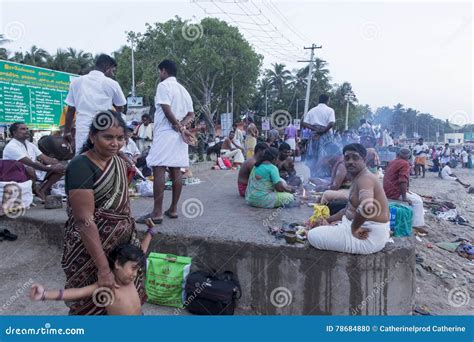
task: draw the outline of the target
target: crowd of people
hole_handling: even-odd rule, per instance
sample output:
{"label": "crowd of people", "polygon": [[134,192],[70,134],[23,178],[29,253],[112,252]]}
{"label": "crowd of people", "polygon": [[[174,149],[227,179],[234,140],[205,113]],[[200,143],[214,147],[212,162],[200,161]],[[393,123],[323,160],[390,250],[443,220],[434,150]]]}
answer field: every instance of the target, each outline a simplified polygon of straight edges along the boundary
{"label": "crowd of people", "polygon": [[[156,232],[153,227],[168,219],[178,219],[178,205],[182,190],[182,168],[189,168],[189,146],[197,145],[201,160],[208,140],[205,126],[200,126],[196,135],[190,130],[195,117],[191,95],[177,80],[177,66],[172,60],[164,60],[158,65],[159,79],[155,99],[156,110],[153,118],[145,113],[139,122],[126,123],[124,115],[126,100],[118,83],[113,79],[118,64],[111,56],[102,55],[97,58],[95,71],[72,80],[65,102],[68,106],[62,140],[73,152],[74,158],[68,162],[49,156],[29,141],[28,127],[20,121],[9,127],[12,138],[3,151],[3,159],[17,162],[32,182],[34,193],[44,201],[52,185],[64,177],[68,219],[65,225],[62,267],[66,275],[66,290],[48,291],[38,284],[33,285],[31,296],[34,300],[65,299],[71,314],[140,314],[139,305],[144,302],[143,269],[140,265],[152,237]],[[310,176],[308,181],[321,195],[321,203],[330,206],[335,203],[343,203],[342,208],[326,219],[319,219],[308,232],[308,241],[315,248],[349,253],[364,254],[374,253],[383,249],[390,237],[389,201],[404,202],[413,212],[413,227],[421,228],[425,226],[422,198],[410,190],[410,174],[424,177],[430,149],[421,138],[413,148],[400,148],[395,159],[387,165],[383,178],[380,169],[382,165],[376,146],[392,146],[396,144],[389,130],[374,129],[368,121],[363,120],[357,133],[348,131],[341,133],[334,130],[336,118],[328,95],[321,94],[317,106],[308,111],[301,124],[301,131],[292,124],[281,130],[271,129],[263,138],[251,115],[245,118],[243,132],[236,123],[229,134],[212,149],[216,154],[229,159],[238,170],[237,191],[249,206],[268,209],[298,205],[297,191],[303,187],[305,179],[296,173],[295,159],[303,154]],[[143,176],[153,175],[153,209],[135,219],[131,215],[128,192],[129,180],[137,173]],[[458,159],[464,167],[472,167],[470,152],[466,147],[462,151],[452,150],[447,143],[444,148],[431,150],[434,171],[443,179],[456,181],[464,186],[469,186],[451,171]],[[115,293],[128,309],[113,307],[108,310],[95,305],[91,293],[100,287],[114,289],[118,284],[123,289]],[[167,173],[172,182],[171,206],[164,211],[163,201]],[[137,240],[136,223],[147,223],[149,228],[145,244]]]}

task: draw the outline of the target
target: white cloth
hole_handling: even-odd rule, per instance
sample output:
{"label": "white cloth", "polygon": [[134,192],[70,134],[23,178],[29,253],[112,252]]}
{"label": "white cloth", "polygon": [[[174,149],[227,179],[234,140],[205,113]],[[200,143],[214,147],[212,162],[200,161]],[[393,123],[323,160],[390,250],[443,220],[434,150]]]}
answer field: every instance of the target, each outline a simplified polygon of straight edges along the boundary
{"label": "white cloth", "polygon": [[291,150],[293,150],[293,152],[296,148],[296,139],[294,138],[290,138],[284,141],[289,145],[290,145]]}
{"label": "white cloth", "polygon": [[454,180],[458,179],[456,177],[452,177],[452,172],[451,168],[447,165],[445,165],[442,170],[441,173],[441,175],[442,179],[449,180]]}
{"label": "white cloth", "polygon": [[[417,144],[414,148],[414,153],[415,157],[427,157],[427,154],[424,152],[429,149],[427,145],[425,144],[421,145]],[[420,153],[421,152],[423,153]],[[419,153],[421,154],[418,154]]]}
{"label": "white cloth", "polygon": [[236,149],[232,151],[230,150],[221,150],[221,156],[223,156],[229,159],[234,163],[240,163],[240,164],[244,163],[245,159],[243,154],[241,150],[240,149]]}
{"label": "white cloth", "polygon": [[461,155],[463,163],[468,163],[468,155],[467,151],[463,150],[461,153]]}
{"label": "white cloth", "polygon": [[[32,181],[28,179],[28,181],[20,183],[14,182],[0,182],[0,197],[2,200],[2,204],[0,207],[0,215],[8,215],[17,213],[21,213],[20,208],[29,209],[31,204],[33,201],[32,185]],[[18,216],[14,216],[14,218]]]}
{"label": "white cloth", "polygon": [[236,140],[238,144],[242,147],[243,147],[244,141],[244,135],[242,131],[238,128],[236,128],[235,133],[234,140]]}
{"label": "white cloth", "polygon": [[175,77],[169,77],[158,84],[155,100],[156,108],[154,124],[153,141],[150,151],[147,157],[147,165],[150,167],[156,166],[179,167],[189,167],[188,145],[185,143],[180,134],[173,129],[172,125],[166,117],[161,107],[161,104],[170,105],[171,109],[177,120],[182,120],[189,112],[193,112],[193,103],[190,95],[184,87],[178,83]]}
{"label": "white cloth", "polygon": [[313,125],[327,126],[331,122],[336,122],[335,115],[335,110],[325,104],[321,103],[314,107],[308,111],[304,118],[304,122]]}
{"label": "white cloth", "polygon": [[132,157],[132,158],[137,156],[141,154],[135,142],[131,139],[129,139],[127,144],[127,142],[125,142],[125,143],[121,149],[122,152],[128,156]]}
{"label": "white cloth", "polygon": [[119,106],[123,106],[127,103],[125,97],[118,82],[104,75],[101,71],[93,70],[86,75],[73,79],[70,84],[68,93],[65,102],[68,106],[76,107],[76,120],[75,118],[76,134],[75,138],[76,144],[76,153],[77,155],[87,139],[91,122],[95,114],[100,111],[113,109],[113,105]]}
{"label": "white cloth", "polygon": [[[424,214],[423,200],[422,199],[418,194],[408,191],[406,193],[407,200],[408,198],[412,203],[413,219],[412,226],[415,227],[421,227],[425,225]],[[400,196],[399,200],[402,200],[402,196]]]}
{"label": "white cloth", "polygon": [[[36,145],[27,140],[26,139],[25,144],[14,138],[4,147],[3,153],[3,160],[14,160],[18,161],[24,158],[28,158],[34,162],[38,161],[37,159],[42,153]],[[35,170],[36,175],[38,180],[43,180],[46,175],[46,172],[41,170]]]}
{"label": "white cloth", "polygon": [[323,226],[317,227],[309,231],[308,236],[308,240],[311,245],[318,249],[357,254],[370,254],[378,252],[384,248],[390,237],[390,226],[389,222],[385,223],[380,223],[371,221],[367,221],[361,226],[369,230],[368,238],[364,240],[357,239],[352,235],[351,228],[351,221],[344,215],[341,221],[334,226]]}
{"label": "white cloth", "polygon": [[144,124],[140,124],[137,129],[137,137],[141,139],[145,139],[147,138],[151,140],[153,139],[153,130],[154,126],[153,123],[149,123],[146,127]]}

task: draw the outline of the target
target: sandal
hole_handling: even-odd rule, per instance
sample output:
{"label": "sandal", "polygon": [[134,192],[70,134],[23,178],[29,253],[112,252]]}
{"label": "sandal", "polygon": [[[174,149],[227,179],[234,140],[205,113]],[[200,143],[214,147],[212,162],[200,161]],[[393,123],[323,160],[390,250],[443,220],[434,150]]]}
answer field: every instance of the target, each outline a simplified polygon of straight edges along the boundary
{"label": "sandal", "polygon": [[0,237],[1,235],[4,239],[9,241],[13,241],[17,240],[18,236],[14,234],[12,234],[9,230],[5,229],[4,230],[0,232]]}
{"label": "sandal", "polygon": [[150,215],[152,214],[146,214],[136,219],[135,222],[141,224],[146,224],[146,220],[149,219],[151,219],[154,224],[161,224],[163,220],[163,218],[154,218]]}
{"label": "sandal", "polygon": [[173,215],[170,212],[170,210],[166,210],[164,213],[164,215],[172,219],[177,219],[178,217],[178,215],[177,214]]}

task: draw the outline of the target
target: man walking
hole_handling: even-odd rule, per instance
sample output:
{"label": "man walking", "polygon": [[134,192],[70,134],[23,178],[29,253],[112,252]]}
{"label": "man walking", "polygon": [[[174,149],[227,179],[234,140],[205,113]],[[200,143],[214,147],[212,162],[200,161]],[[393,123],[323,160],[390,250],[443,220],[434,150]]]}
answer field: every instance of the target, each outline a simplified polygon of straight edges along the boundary
{"label": "man walking", "polygon": [[66,115],[64,133],[64,137],[71,144],[73,140],[71,132],[75,115],[75,147],[76,155],[79,154],[88,137],[90,126],[94,117],[97,112],[113,109],[113,106],[119,112],[123,112],[123,107],[126,103],[126,100],[119,84],[114,80],[117,64],[115,59],[102,53],[97,59],[95,65],[95,70],[91,71],[86,75],[76,78],[71,81],[68,94],[64,102],[69,106]]}
{"label": "man walking", "polygon": [[[177,68],[175,63],[170,60],[164,60],[158,65],[160,81],[158,85],[155,100],[156,111],[155,116],[153,140],[151,148],[147,158],[147,165],[153,169],[154,183],[153,189],[154,197],[154,207],[152,212],[141,217],[136,221],[143,224],[147,218],[151,218],[156,225],[162,223],[163,214],[171,218],[178,218],[177,207],[182,188],[182,178],[180,169],[189,167],[188,145],[191,139],[191,135],[186,126],[194,119],[193,105],[191,97],[187,90],[176,81]],[[168,167],[172,183],[172,202],[170,208],[163,213],[162,209],[165,186],[165,172]]]}

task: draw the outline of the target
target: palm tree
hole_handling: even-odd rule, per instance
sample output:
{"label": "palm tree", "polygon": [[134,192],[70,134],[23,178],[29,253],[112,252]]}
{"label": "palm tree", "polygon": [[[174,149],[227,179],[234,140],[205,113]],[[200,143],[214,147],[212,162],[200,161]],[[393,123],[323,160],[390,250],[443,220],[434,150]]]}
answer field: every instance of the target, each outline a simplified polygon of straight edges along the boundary
{"label": "palm tree", "polygon": [[68,52],[61,49],[57,49],[57,51],[55,55],[48,58],[47,65],[48,68],[60,71],[67,71],[70,62],[69,60],[69,56]]}
{"label": "palm tree", "polygon": [[13,56],[9,59],[12,61],[18,63],[24,63],[24,56],[22,52],[15,52]]}
{"label": "palm tree", "polygon": [[80,75],[83,75],[90,71],[93,65],[93,59],[91,53],[86,53],[82,50],[77,50],[71,47],[66,50],[69,55],[70,59],[70,64],[67,70],[72,73],[76,73]]}
{"label": "palm tree", "polygon": [[50,58],[50,56],[46,50],[39,48],[35,45],[33,45],[29,51],[25,53],[23,62],[30,65],[43,67],[46,66],[48,58]]}
{"label": "palm tree", "polygon": [[266,70],[266,75],[272,87],[277,90],[277,101],[281,99],[285,88],[291,80],[292,76],[290,70],[285,69],[285,64],[275,63],[271,65],[273,66],[273,70],[269,69]]}

